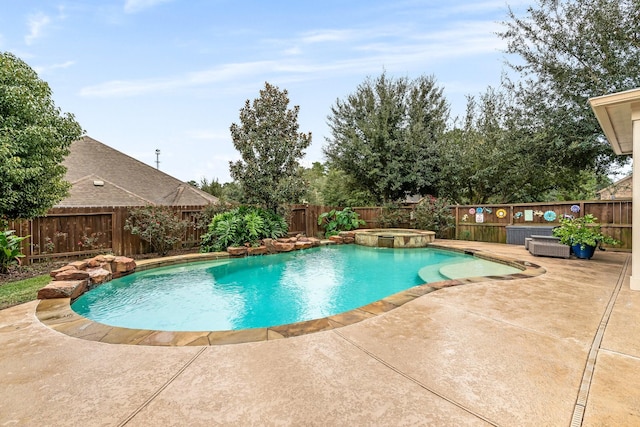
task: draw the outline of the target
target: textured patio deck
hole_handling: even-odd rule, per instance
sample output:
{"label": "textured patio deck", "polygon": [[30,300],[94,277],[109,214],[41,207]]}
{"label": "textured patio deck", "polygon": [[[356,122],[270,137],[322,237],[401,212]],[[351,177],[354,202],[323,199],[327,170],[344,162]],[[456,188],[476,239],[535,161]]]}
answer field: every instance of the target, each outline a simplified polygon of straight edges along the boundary
{"label": "textured patio deck", "polygon": [[477,249],[539,264],[548,272],[532,278],[474,283],[442,289],[420,297],[387,313],[341,328],[291,338],[231,345],[172,347],[110,344],[71,337],[45,326],[35,316],[37,301],[0,311],[0,425],[110,426],[207,425],[548,425],[640,425],[640,292],[629,291],[630,253],[598,252],[591,261],[533,257],[521,246],[452,241],[438,241],[452,246]]}

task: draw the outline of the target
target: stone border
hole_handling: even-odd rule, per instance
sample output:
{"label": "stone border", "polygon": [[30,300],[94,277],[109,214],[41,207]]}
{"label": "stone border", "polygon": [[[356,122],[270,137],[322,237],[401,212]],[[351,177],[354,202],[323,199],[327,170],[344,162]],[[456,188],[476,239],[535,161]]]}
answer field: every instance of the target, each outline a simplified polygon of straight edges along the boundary
{"label": "stone border", "polygon": [[[323,318],[272,327],[229,331],[177,332],[122,328],[110,326],[92,321],[75,313],[70,306],[71,298],[61,298],[41,300],[36,309],[36,316],[45,325],[54,330],[72,337],[105,343],[118,344],[162,346],[208,346],[263,341],[286,338],[339,328],[356,323],[392,310],[431,292],[448,287],[487,281],[520,279],[534,277],[544,274],[546,270],[537,264],[505,257],[477,250],[452,248],[445,245],[431,244],[429,247],[468,254],[480,258],[509,265],[518,268],[522,272],[508,275],[473,277],[437,282],[415,286],[354,310]],[[190,262],[228,258],[228,253],[195,254],[140,261],[137,268],[141,270]]]}

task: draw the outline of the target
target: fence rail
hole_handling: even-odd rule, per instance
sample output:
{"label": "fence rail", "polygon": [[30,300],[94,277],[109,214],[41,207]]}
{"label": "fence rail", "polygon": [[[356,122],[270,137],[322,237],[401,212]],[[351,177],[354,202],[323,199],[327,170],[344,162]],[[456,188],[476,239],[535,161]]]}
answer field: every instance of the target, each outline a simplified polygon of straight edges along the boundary
{"label": "fence rail", "polygon": [[[29,261],[57,257],[79,257],[104,252],[130,256],[149,252],[149,246],[139,238],[124,229],[125,222],[130,210],[136,207],[113,207],[83,208],[52,208],[46,216],[27,221],[14,221],[9,223],[9,228],[16,230],[17,236],[31,236],[23,242],[23,252]],[[532,226],[539,225],[557,225],[563,216],[593,214],[601,224],[604,232],[622,242],[618,249],[631,250],[632,210],[632,200],[616,200],[488,205],[458,205],[450,207],[455,220],[455,226],[443,237],[465,240],[501,243],[507,242],[507,226],[520,225]],[[289,227],[291,235],[300,233],[310,236],[321,236],[323,231],[316,221],[322,213],[341,208],[311,205],[291,205]],[[202,206],[179,206],[173,208],[189,225],[182,239],[181,247],[198,246],[203,230],[197,226]],[[379,228],[379,217],[385,209],[381,207],[353,207],[354,211],[366,222],[365,228]],[[497,214],[503,208],[506,214],[501,218]],[[401,208],[412,212],[413,207],[408,206]],[[412,224],[400,224],[410,228]]]}
{"label": "fence rail", "polygon": [[[9,229],[15,229],[18,236],[31,236],[23,242],[23,251],[28,261],[59,257],[77,257],[106,252],[130,256],[149,252],[148,244],[124,229],[125,223],[131,209],[137,207],[74,207],[72,208],[52,208],[45,216],[30,220],[13,221],[9,223]],[[199,243],[202,230],[196,226],[199,214],[203,208],[202,206],[178,206],[172,208],[189,224],[182,239],[182,246],[195,246]]]}

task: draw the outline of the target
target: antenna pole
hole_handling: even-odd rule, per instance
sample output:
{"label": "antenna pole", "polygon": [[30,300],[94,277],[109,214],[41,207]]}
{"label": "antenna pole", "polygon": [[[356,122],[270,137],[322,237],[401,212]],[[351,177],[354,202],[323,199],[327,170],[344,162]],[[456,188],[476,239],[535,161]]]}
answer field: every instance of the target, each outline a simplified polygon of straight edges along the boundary
{"label": "antenna pole", "polygon": [[159,162],[160,149],[156,149],[155,151],[156,157],[156,167],[159,171],[159,167],[160,161]]}

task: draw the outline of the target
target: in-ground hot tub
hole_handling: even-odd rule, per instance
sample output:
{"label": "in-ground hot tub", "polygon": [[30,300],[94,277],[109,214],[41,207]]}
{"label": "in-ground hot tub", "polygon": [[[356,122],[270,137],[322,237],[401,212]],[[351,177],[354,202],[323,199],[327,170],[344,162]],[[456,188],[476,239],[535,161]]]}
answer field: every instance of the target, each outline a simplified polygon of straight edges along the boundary
{"label": "in-ground hot tub", "polygon": [[425,247],[435,240],[435,232],[431,231],[408,229],[363,229],[355,231],[355,243],[361,245],[373,247],[404,248],[412,248]]}

